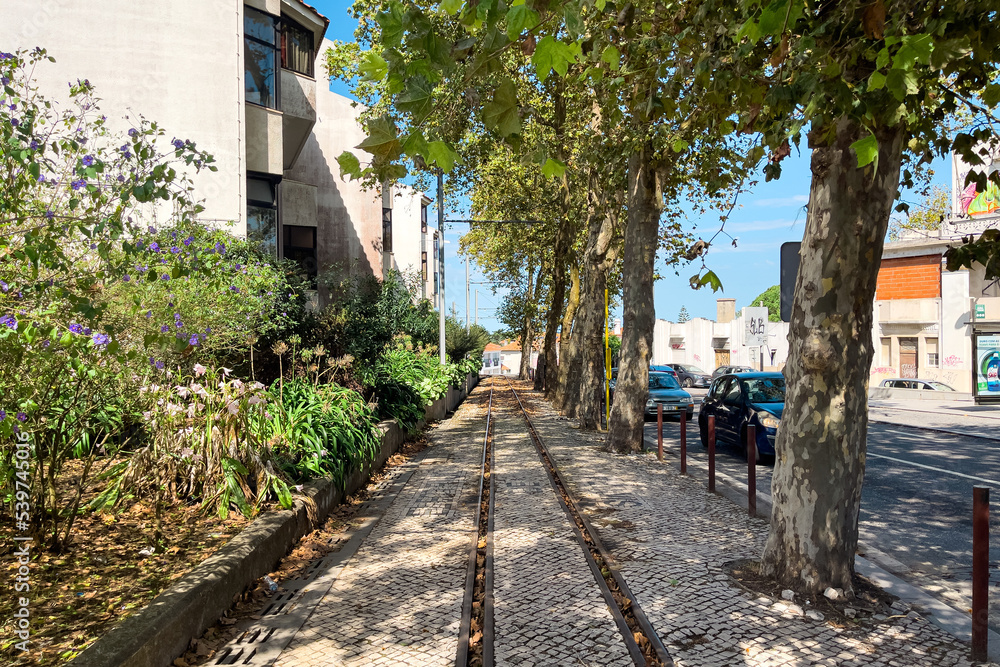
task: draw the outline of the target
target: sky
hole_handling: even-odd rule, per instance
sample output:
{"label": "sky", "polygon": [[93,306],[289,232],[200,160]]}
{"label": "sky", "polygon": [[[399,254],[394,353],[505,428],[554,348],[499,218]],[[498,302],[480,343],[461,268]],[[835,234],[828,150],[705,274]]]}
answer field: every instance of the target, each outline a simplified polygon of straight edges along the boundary
{"label": "sky", "polygon": [[[778,180],[765,183],[762,176],[750,191],[743,193],[725,226],[725,232],[737,241],[720,234],[704,259],[707,267],[718,275],[722,283],[722,291],[714,293],[707,287],[697,290],[691,289],[689,281],[701,266],[700,260],[692,264],[670,267],[658,260],[657,269],[662,278],[654,285],[654,305],[657,318],[675,321],[683,305],[691,316],[715,320],[717,298],[735,298],[737,310],[752,304],[752,300],[771,286],[779,283],[779,249],[784,242],[802,240],[810,185],[809,154],[803,138],[801,154],[793,147],[792,154],[782,162],[782,176]],[[457,255],[457,238],[463,233],[465,225],[446,225],[445,300],[450,313],[453,301],[460,321],[466,318],[465,260]],[[476,319],[475,290],[479,291],[478,322],[492,331],[501,326],[494,313],[503,298],[503,293],[493,293],[472,264],[470,268],[470,292],[469,318]],[[351,2],[343,0],[312,0],[311,4],[331,20],[326,39],[352,42],[356,22],[347,12]],[[721,227],[718,213],[710,212],[704,216],[686,221],[684,229],[707,241]],[[938,160],[931,166],[935,173],[933,182],[950,188],[950,166],[947,160]],[[467,218],[466,202],[446,202],[445,219]],[[349,97],[351,93],[346,85],[336,80],[330,90]],[[901,199],[913,204],[920,199],[911,193],[904,193]],[[612,317],[621,319],[619,308],[613,310]]]}

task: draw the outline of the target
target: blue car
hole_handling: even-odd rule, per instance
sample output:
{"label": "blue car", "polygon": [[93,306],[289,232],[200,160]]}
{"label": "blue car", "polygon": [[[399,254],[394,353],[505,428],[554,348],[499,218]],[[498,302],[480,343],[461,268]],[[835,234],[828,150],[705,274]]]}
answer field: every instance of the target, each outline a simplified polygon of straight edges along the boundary
{"label": "blue car", "polygon": [[785,397],[785,381],[782,373],[768,372],[754,372],[722,375],[713,382],[702,404],[698,418],[701,441],[707,447],[708,441],[708,416],[714,416],[716,440],[734,444],[746,454],[746,433],[748,423],[756,427],[756,458],[775,456],[775,442],[784,407]]}

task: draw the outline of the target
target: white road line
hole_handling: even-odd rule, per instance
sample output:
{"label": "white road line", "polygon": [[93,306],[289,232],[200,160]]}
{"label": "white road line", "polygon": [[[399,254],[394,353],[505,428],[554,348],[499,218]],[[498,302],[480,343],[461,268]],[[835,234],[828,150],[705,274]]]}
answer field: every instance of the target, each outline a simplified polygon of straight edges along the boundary
{"label": "white road line", "polygon": [[1000,486],[1000,481],[992,480],[963,474],[935,467],[917,463],[889,456],[868,453],[866,457],[873,458],[877,458],[886,459],[906,465],[917,467],[928,470],[977,481]]}

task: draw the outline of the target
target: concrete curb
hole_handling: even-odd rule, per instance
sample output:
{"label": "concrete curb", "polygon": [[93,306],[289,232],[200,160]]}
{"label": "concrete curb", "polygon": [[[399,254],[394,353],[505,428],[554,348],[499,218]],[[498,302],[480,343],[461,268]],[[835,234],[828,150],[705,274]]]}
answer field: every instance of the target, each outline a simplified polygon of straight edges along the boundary
{"label": "concrete curb", "polygon": [[[342,502],[344,494],[329,481],[322,480],[306,485],[302,492],[315,503],[317,524],[312,523],[305,503],[298,499],[291,510],[272,512],[258,518],[217,552],[181,578],[141,610],[131,615],[70,662],[75,667],[166,667],[187,650],[192,638],[199,636],[230,608],[234,599],[256,580],[268,573],[301,537],[323,521],[332,509]],[[378,424],[383,433],[380,451],[376,459],[353,473],[346,481],[346,494],[350,495],[367,483],[373,470],[378,470],[409,436],[392,421]],[[425,419],[418,424],[418,431],[428,421],[441,420],[458,405],[478,383],[478,374],[469,374],[461,389],[449,388],[447,394],[429,405],[425,411]]]}
{"label": "concrete curb", "polygon": [[[884,569],[867,558],[855,555],[856,571],[871,580],[887,592],[918,608],[918,612],[932,623],[964,642],[971,642],[971,615],[947,604]],[[716,492],[741,507],[747,508],[748,484],[716,469]],[[758,489],[757,518],[769,521],[773,506],[770,495]],[[1000,662],[1000,634],[989,629],[988,658],[994,662]],[[707,481],[707,464],[689,459],[687,463],[688,470],[697,469]],[[655,437],[644,434],[644,448],[656,452],[657,445]],[[679,459],[671,452],[670,457],[674,460],[668,463],[679,470]],[[859,542],[859,549],[863,551],[876,551]]]}

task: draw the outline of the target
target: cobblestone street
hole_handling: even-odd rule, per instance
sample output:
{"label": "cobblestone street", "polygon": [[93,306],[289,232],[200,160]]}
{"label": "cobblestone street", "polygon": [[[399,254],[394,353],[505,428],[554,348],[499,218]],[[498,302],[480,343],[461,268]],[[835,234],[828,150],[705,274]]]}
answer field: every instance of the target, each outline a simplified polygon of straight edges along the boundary
{"label": "cobblestone street", "polygon": [[[968,647],[903,605],[894,606],[891,615],[842,624],[795,600],[774,599],[743,589],[724,569],[729,562],[760,557],[768,526],[726,498],[706,492],[703,480],[681,474],[649,455],[616,456],[600,451],[601,435],[577,432],[532,392],[521,393],[534,424],[568,491],[577,499],[677,667],[780,666],[970,666]],[[415,472],[319,602],[299,612],[309,617],[274,664],[284,667],[319,665],[453,665],[456,655],[469,551],[476,519],[476,495],[489,385],[483,382],[454,416],[428,432],[433,444],[417,458]],[[517,408],[495,403],[493,427],[495,502],[493,540],[494,655],[497,665],[556,665],[623,666],[632,664],[627,648]],[[498,381],[495,392],[508,390]]]}

